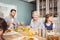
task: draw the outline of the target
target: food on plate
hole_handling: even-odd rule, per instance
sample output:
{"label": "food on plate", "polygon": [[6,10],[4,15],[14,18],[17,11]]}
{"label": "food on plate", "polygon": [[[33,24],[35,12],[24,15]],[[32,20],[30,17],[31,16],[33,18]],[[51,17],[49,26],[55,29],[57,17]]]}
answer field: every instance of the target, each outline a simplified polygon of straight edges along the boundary
{"label": "food on plate", "polygon": [[59,40],[59,37],[58,36],[50,35],[48,37],[47,35],[47,40]]}
{"label": "food on plate", "polygon": [[28,36],[32,36],[33,34],[32,30],[29,30],[28,35]]}
{"label": "food on plate", "polygon": [[25,31],[29,31],[29,29],[27,25],[24,29]]}
{"label": "food on plate", "polygon": [[34,38],[30,37],[24,37],[20,40],[34,40]]}
{"label": "food on plate", "polygon": [[16,31],[18,31],[18,28],[13,29]]}
{"label": "food on plate", "polygon": [[46,32],[51,32],[51,30],[46,30]]}
{"label": "food on plate", "polygon": [[33,38],[29,38],[28,40],[35,40]]}
{"label": "food on plate", "polygon": [[6,32],[11,32],[11,30],[9,29],[7,29]]}
{"label": "food on plate", "polygon": [[26,40],[28,38],[25,37],[20,40]]}
{"label": "food on plate", "polygon": [[23,25],[21,28],[19,26],[18,31],[24,31]]}

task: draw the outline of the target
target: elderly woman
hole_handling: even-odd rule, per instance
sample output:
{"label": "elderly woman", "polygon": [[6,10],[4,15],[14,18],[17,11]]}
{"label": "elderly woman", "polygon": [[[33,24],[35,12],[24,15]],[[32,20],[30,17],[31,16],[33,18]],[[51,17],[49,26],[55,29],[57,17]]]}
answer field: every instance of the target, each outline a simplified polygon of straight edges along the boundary
{"label": "elderly woman", "polygon": [[41,23],[42,25],[41,21],[40,17],[39,19],[40,15],[38,12],[39,11],[34,11],[32,15],[33,19],[31,20],[30,27],[33,28],[41,28]]}

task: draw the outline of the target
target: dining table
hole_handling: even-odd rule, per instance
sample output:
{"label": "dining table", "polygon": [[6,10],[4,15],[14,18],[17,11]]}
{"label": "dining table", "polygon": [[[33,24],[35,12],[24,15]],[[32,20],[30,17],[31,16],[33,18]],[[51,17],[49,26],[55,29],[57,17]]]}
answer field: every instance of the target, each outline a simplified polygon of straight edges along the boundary
{"label": "dining table", "polygon": [[[36,33],[36,30],[38,30],[38,28],[30,28],[28,29],[28,28],[25,28],[26,30],[24,30],[24,28],[18,28],[19,30],[16,29],[16,30],[10,31],[10,32],[6,32],[3,34],[3,36],[5,40],[19,40],[19,38],[22,38],[22,37],[33,37],[33,38],[36,38],[36,40],[47,40],[47,37],[43,37],[40,35]],[[58,40],[60,40],[60,35],[57,35],[58,36]],[[29,32],[30,29],[30,32]],[[30,33],[31,33],[31,36]],[[16,31],[16,30],[18,30]],[[39,31],[38,31],[39,32]],[[34,33],[35,33],[35,34]],[[20,40],[21,40],[21,39]]]}

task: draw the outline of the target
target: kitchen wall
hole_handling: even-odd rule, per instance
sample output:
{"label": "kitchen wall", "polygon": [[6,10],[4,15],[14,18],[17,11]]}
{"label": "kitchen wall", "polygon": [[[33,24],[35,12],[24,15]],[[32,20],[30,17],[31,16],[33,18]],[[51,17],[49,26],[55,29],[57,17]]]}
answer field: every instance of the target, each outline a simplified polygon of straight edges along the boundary
{"label": "kitchen wall", "polygon": [[0,0],[1,3],[4,3],[12,5],[16,5],[17,7],[17,19],[20,21],[24,22],[25,24],[26,25],[30,23],[31,17],[31,12],[33,9],[33,4],[21,1],[17,0]]}

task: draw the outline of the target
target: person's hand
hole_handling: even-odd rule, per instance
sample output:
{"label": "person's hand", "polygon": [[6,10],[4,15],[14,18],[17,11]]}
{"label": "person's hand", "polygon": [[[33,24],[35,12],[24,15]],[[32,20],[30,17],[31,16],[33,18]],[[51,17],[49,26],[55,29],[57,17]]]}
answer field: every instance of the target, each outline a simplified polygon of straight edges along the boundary
{"label": "person's hand", "polygon": [[26,27],[30,28],[30,26],[28,24]]}

